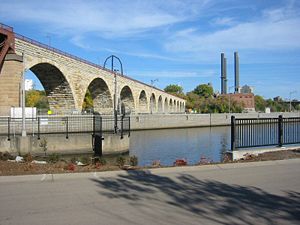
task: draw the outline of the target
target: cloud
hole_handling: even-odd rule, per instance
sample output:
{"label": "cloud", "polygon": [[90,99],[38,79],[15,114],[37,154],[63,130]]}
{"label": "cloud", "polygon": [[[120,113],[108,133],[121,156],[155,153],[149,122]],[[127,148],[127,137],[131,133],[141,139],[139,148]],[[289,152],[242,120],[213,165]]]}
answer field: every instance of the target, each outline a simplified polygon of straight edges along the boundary
{"label": "cloud", "polygon": [[168,78],[206,78],[214,76],[218,73],[217,72],[213,70],[203,70],[198,72],[194,71],[183,71],[185,70],[179,71],[167,71],[161,70],[163,71],[136,71],[136,74],[140,77],[145,77]]}
{"label": "cloud", "polygon": [[[233,51],[237,49],[242,50],[291,50],[300,48],[300,28],[300,18],[295,12],[289,8],[282,8],[278,9],[264,11],[262,17],[253,21],[240,23],[225,29],[220,29],[206,33],[202,33],[193,28],[179,31],[165,44],[165,49],[170,52],[179,52],[194,53],[198,55],[210,55],[216,52],[225,51]],[[220,19],[217,18],[215,22],[218,23],[224,23],[232,20],[228,18]]]}
{"label": "cloud", "polygon": [[[147,31],[152,29],[170,25],[185,21],[190,19],[197,14],[199,10],[207,4],[208,0],[199,2],[195,1],[188,1],[184,3],[179,0],[175,0],[163,2],[158,0],[146,1],[136,0],[128,1],[124,0],[100,1],[92,0],[88,1],[78,0],[66,0],[62,1],[58,0],[46,1],[41,2],[37,0],[19,1],[15,0],[12,0],[1,3],[0,14],[0,18],[8,21],[31,22],[44,26],[52,31],[68,33],[74,34],[79,33],[98,32],[102,35],[111,37],[124,36],[130,36]],[[16,16],[12,16],[11,11],[12,7]]]}
{"label": "cloud", "polygon": [[222,18],[214,18],[211,22],[212,25],[225,26],[230,26],[235,24],[236,23],[233,17],[224,17]]}

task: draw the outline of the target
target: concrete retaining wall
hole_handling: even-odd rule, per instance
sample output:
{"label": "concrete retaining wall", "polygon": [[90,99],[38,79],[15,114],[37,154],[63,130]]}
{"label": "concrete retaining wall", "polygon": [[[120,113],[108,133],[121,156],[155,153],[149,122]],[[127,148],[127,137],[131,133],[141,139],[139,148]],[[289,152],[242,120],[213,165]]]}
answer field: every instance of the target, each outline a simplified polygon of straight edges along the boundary
{"label": "concrete retaining wall", "polygon": [[278,118],[279,114],[286,118],[289,117],[300,117],[300,112],[295,113],[242,113],[228,114],[230,113],[224,114],[155,114],[135,115],[131,115],[131,129],[134,130],[160,129],[179,128],[197,127],[218,126],[225,126],[230,125],[231,121],[231,116],[233,115],[237,118]]}
{"label": "concrete retaining wall", "polygon": [[[29,152],[33,154],[42,154],[44,153],[43,149],[40,145],[41,141],[45,138],[47,145],[47,154],[56,153],[64,154],[87,153],[92,153],[92,139],[91,135],[83,134],[69,135],[69,139],[66,139],[65,135],[60,135],[51,135],[41,136],[40,140],[37,139],[37,136],[18,137],[12,137],[10,141],[7,140],[7,137],[0,137],[0,151],[3,152],[7,151],[13,154],[25,154]],[[129,151],[129,137],[125,135],[123,139],[120,139],[120,136],[110,135],[104,135],[103,148],[103,154],[109,154],[120,153]]]}

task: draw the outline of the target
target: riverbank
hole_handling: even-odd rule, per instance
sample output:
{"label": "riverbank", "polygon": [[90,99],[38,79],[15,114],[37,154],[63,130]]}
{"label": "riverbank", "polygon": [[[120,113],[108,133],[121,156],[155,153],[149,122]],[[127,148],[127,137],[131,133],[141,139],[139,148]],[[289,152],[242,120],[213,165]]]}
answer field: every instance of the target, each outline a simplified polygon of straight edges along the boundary
{"label": "riverbank", "polygon": [[[132,169],[133,170],[140,170],[152,168],[162,168],[167,167],[157,162],[153,162],[153,165],[150,167],[133,167],[125,166],[127,167],[120,166],[120,162],[112,160],[108,160],[108,162],[102,163],[104,162],[92,163],[86,158],[83,165],[77,165],[75,159],[66,160],[62,159],[55,162],[49,162],[46,164],[33,163],[34,158],[25,158],[23,162],[14,162],[1,157],[6,160],[0,160],[0,176],[22,175],[41,174],[50,174],[71,173],[94,172],[100,172]],[[233,161],[228,158],[224,158],[224,161],[219,163],[212,163],[204,159],[200,160],[198,164],[193,165],[189,165],[189,161],[186,165],[190,166],[213,165],[219,164],[238,163],[264,161],[283,160],[287,159],[300,158],[300,148],[293,150],[287,150],[274,152],[270,152],[259,154],[257,156],[249,154],[243,158],[237,161]]]}

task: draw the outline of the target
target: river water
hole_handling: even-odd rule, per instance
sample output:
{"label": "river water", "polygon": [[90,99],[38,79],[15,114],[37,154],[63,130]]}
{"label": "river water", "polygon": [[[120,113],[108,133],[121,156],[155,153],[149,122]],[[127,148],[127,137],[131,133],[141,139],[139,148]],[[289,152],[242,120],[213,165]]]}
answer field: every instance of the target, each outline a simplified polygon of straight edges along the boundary
{"label": "river water", "polygon": [[225,126],[221,127],[209,127],[197,128],[175,129],[136,131],[131,132],[129,154],[138,156],[139,166],[151,166],[154,161],[159,160],[161,165],[166,166],[171,166],[176,159],[186,159],[189,165],[198,163],[201,159],[205,161],[219,162],[222,160],[222,156],[224,152],[230,149],[230,126]]}

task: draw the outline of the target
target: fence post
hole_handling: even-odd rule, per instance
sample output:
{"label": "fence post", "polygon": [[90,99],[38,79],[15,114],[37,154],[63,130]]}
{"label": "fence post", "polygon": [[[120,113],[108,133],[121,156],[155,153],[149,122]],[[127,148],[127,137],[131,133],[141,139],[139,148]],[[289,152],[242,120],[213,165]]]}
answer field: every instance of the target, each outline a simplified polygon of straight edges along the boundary
{"label": "fence post", "polygon": [[128,119],[128,131],[129,129],[128,133],[128,137],[130,137],[130,133],[131,129],[130,124],[130,118],[131,118],[129,114]]}
{"label": "fence post", "polygon": [[8,117],[8,141],[10,141],[10,129],[11,119],[12,118]]}
{"label": "fence post", "polygon": [[38,117],[38,140],[40,140],[40,117]]}
{"label": "fence post", "polygon": [[281,147],[282,147],[283,141],[283,127],[282,125],[283,119],[282,115],[279,115],[278,120],[278,146]]}
{"label": "fence post", "polygon": [[68,133],[69,133],[68,119],[68,117],[66,117],[66,139],[70,138],[69,137]]}
{"label": "fence post", "polygon": [[123,125],[124,115],[122,115],[121,118],[121,139],[123,139]]}
{"label": "fence post", "polygon": [[235,143],[236,145],[235,139],[236,139],[235,135],[236,137],[235,131],[236,123],[235,116],[231,116],[231,151],[235,150],[236,148]]}

